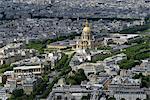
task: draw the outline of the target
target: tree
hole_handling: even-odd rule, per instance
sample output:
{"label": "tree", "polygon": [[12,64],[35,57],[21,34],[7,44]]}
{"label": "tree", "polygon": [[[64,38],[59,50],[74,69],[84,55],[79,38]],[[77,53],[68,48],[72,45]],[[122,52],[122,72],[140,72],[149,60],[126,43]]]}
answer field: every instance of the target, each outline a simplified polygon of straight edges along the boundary
{"label": "tree", "polygon": [[76,85],[80,85],[82,81],[87,80],[87,78],[85,74],[83,69],[77,69],[79,70],[75,72],[74,75],[69,76],[66,78],[66,82],[67,84]]}
{"label": "tree", "polygon": [[3,64],[5,65],[1,65],[0,68],[0,73],[3,73],[8,70],[12,70],[13,68],[11,67],[14,67],[9,65],[9,64]]}
{"label": "tree", "polygon": [[88,96],[82,96],[81,100],[90,100],[90,94],[86,95]]}
{"label": "tree", "polygon": [[136,73],[134,77],[132,78],[137,79],[144,77],[145,76],[141,73],[137,74]]}
{"label": "tree", "polygon": [[58,70],[62,68],[63,68],[63,65],[64,67],[68,59],[68,56],[64,54],[63,53],[62,57],[58,62],[55,67],[56,70]]}
{"label": "tree", "polygon": [[125,100],[125,98],[121,98],[121,100]]}
{"label": "tree", "polygon": [[129,60],[125,60],[121,61],[121,63],[119,65],[121,69],[129,69],[135,66],[136,65],[140,64],[140,62],[138,61],[133,60],[135,59],[131,59]]}
{"label": "tree", "polygon": [[149,88],[150,86],[150,76],[143,76],[141,82],[141,86],[144,87]]}
{"label": "tree", "polygon": [[20,97],[24,95],[24,90],[22,89],[15,89],[12,93],[12,94],[15,98]]}
{"label": "tree", "polygon": [[108,98],[108,100],[116,100],[116,98],[115,97],[112,97]]}
{"label": "tree", "polygon": [[6,74],[5,76],[4,74],[2,77],[2,83],[5,84],[6,84],[7,78]]}

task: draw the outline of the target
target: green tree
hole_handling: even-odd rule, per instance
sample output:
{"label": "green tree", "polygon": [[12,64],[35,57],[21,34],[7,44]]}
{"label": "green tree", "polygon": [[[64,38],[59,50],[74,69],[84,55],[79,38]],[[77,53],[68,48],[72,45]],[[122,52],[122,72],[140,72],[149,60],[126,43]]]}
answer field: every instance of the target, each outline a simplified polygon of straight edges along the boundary
{"label": "green tree", "polygon": [[23,89],[15,89],[12,93],[12,94],[15,98],[20,97],[24,95],[24,93]]}
{"label": "green tree", "polygon": [[5,76],[4,74],[2,77],[2,83],[5,84],[6,84],[7,78],[6,74]]}
{"label": "green tree", "polygon": [[144,77],[142,73],[138,73],[140,74],[135,74],[133,78],[136,79],[138,79]]}
{"label": "green tree", "polygon": [[90,94],[86,95],[88,96],[82,96],[81,100],[90,100]]}
{"label": "green tree", "polygon": [[66,78],[66,82],[67,84],[76,85],[80,85],[82,81],[87,80],[87,78],[85,74],[83,69],[79,69],[74,73],[75,74],[67,77]]}
{"label": "green tree", "polygon": [[150,86],[150,76],[143,76],[141,82],[141,86],[144,87],[149,88]]}
{"label": "green tree", "polygon": [[125,98],[121,98],[121,100],[125,100]]}
{"label": "green tree", "polygon": [[108,98],[108,100],[116,100],[116,98],[115,97],[112,97]]}
{"label": "green tree", "polygon": [[138,61],[133,60],[135,59],[131,59],[129,60],[125,60],[121,61],[121,63],[119,65],[121,69],[129,69],[135,66],[136,65],[140,64],[140,62]]}
{"label": "green tree", "polygon": [[55,67],[56,70],[58,70],[64,67],[64,66],[68,59],[68,56],[64,54],[63,53],[61,60],[59,60]]}

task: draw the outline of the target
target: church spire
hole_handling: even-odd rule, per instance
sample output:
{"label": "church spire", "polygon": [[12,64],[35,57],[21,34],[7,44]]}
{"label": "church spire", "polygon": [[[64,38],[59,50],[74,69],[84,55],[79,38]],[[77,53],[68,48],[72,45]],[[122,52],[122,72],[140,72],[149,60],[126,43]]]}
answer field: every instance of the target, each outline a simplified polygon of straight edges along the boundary
{"label": "church spire", "polygon": [[87,19],[86,18],[85,27],[89,27],[89,24]]}

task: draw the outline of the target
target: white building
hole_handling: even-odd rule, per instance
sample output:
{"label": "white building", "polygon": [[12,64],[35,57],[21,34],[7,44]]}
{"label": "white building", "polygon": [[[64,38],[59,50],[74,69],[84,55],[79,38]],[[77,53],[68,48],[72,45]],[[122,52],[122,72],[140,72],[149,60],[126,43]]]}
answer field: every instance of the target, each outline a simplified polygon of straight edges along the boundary
{"label": "white building", "polygon": [[39,57],[35,56],[36,57],[32,57],[28,59],[24,59],[17,62],[10,64],[13,65],[17,66],[28,65],[38,65],[42,64],[47,65],[50,67],[48,68],[53,68],[56,64],[61,58],[62,57],[62,53],[60,52],[54,52],[52,53],[48,53],[44,54]]}
{"label": "white building", "polygon": [[22,86],[25,93],[25,94],[29,95],[35,90],[37,83],[37,79],[34,78],[36,77],[27,77],[23,80],[22,81]]}
{"label": "white building", "polygon": [[7,95],[6,90],[4,87],[0,87],[0,99],[3,100],[7,100],[8,99]]}
{"label": "white building", "polygon": [[111,57],[109,57],[105,59],[104,58],[104,62],[103,60],[105,66],[108,66],[113,64],[117,64],[121,62],[123,60],[127,59],[127,58],[126,54],[122,53],[120,54],[118,54]]}
{"label": "white building", "polygon": [[91,61],[94,60],[99,56],[107,54],[110,54],[110,51],[108,50],[86,50],[82,49],[84,50],[77,50],[75,55],[74,56],[71,60],[70,62],[70,66],[74,66],[78,65],[87,61]]}
{"label": "white building", "polygon": [[0,65],[6,64],[10,64],[17,61],[31,57],[36,55],[37,51],[33,49],[24,49],[24,44],[22,43],[11,43],[13,44],[9,44],[7,45],[2,48],[0,48]]}
{"label": "white building", "polygon": [[118,75],[118,73],[120,70],[120,69],[119,65],[111,64],[113,65],[105,66],[104,69],[106,72],[107,73],[110,75]]}
{"label": "white building", "polygon": [[4,86],[8,91],[12,93],[14,89],[15,90],[17,86],[17,80],[15,79],[7,79],[6,84]]}
{"label": "white building", "polygon": [[94,87],[91,86],[89,87],[77,85],[68,86],[70,85],[66,85],[59,87],[55,87],[53,88],[51,93],[49,95],[47,99],[48,100],[82,100],[80,99],[84,96],[88,96],[89,95],[90,100],[98,100],[99,95],[101,95],[101,89],[98,88],[100,87],[94,86],[96,87],[92,86]]}
{"label": "white building", "polygon": [[51,69],[53,69],[56,64],[62,57],[62,52],[51,52],[53,53],[48,53],[43,55],[45,58],[45,60],[50,61]]}
{"label": "white building", "polygon": [[40,74],[44,73],[44,68],[46,68],[42,65],[31,65],[29,66],[24,66],[14,67],[13,70],[15,74],[16,77],[19,76],[25,75],[29,73],[31,73],[37,76],[42,75]]}
{"label": "white building", "polygon": [[141,36],[136,34],[112,34],[111,37],[114,43],[118,44],[122,44],[131,42],[141,38]]}
{"label": "white building", "polygon": [[90,73],[94,73],[95,74],[99,72],[104,71],[104,65],[103,67],[102,63],[85,63],[75,66],[72,67],[73,70],[82,69],[83,69],[85,74],[88,75]]}
{"label": "white building", "polygon": [[123,98],[126,100],[137,100],[139,98],[141,100],[143,100],[147,98],[146,95],[147,94],[143,91],[145,90],[139,89],[135,90],[137,89],[133,89],[131,90],[123,90],[117,91],[114,95],[114,96],[116,99],[117,100],[121,100]]}
{"label": "white building", "polygon": [[6,75],[7,77],[7,79],[12,78],[14,78],[14,71],[6,71],[6,73],[5,71],[3,75]]}
{"label": "white building", "polygon": [[140,87],[140,83],[141,83],[140,79],[134,79],[127,77],[115,76],[117,77],[113,78],[111,83],[109,84],[108,89],[110,92],[112,96],[113,94],[116,99],[117,100],[121,100],[121,98],[125,98],[125,100],[136,100],[138,98],[142,100],[146,99],[146,94],[143,88],[142,90]]}
{"label": "white building", "polygon": [[131,70],[133,74],[137,74],[141,73],[146,76],[150,75],[150,59],[146,59],[148,60],[142,60],[142,63],[141,64],[136,66],[131,69]]}

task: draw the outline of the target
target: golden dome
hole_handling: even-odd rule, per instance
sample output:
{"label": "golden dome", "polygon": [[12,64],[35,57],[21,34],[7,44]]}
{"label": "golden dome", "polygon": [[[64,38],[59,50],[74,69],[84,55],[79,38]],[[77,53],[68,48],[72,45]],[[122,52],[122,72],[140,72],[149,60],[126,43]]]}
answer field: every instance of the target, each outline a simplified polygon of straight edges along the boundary
{"label": "golden dome", "polygon": [[91,31],[90,27],[84,27],[83,30],[84,33],[90,33]]}
{"label": "golden dome", "polygon": [[86,19],[85,27],[83,28],[83,32],[86,33],[90,33],[91,31],[91,29],[90,29],[88,21]]}

